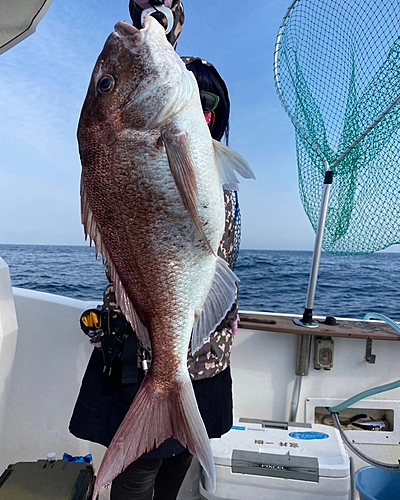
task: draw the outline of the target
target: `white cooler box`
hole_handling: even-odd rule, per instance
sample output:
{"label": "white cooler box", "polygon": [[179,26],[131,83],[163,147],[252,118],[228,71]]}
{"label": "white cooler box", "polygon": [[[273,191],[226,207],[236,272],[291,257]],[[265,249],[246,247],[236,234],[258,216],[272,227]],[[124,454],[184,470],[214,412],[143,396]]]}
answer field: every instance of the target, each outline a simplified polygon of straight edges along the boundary
{"label": "white cooler box", "polygon": [[234,425],[230,431],[219,439],[212,439],[211,444],[216,466],[216,489],[215,492],[202,470],[200,476],[200,492],[205,499],[214,500],[348,500],[351,489],[349,458],[337,430],[326,425],[275,422],[241,418],[234,421]]}

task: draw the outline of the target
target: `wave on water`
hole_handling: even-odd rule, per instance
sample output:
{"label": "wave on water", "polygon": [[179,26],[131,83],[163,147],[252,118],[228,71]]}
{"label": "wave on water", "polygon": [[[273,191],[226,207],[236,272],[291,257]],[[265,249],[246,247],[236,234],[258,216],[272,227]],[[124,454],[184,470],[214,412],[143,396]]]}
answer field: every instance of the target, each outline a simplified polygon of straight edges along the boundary
{"label": "wave on water", "polygon": [[0,257],[8,264],[13,286],[23,288],[60,295],[82,300],[92,300],[101,302],[102,294],[107,284],[101,257],[96,260],[94,248],[86,246],[21,245],[0,245]]}
{"label": "wave on water", "polygon": [[[353,257],[340,257],[323,253],[321,262],[314,308],[314,315],[361,318],[368,312],[378,312],[391,317],[396,320],[400,320],[399,304],[400,292],[397,284],[400,266],[400,254],[392,253],[378,253],[370,255]],[[0,245],[0,255],[9,265],[11,278],[13,286],[61,295],[83,300],[100,301],[107,283],[101,259],[96,260],[94,248],[86,246],[6,245]],[[240,279],[239,306],[241,310],[252,310],[302,314],[305,304],[312,258],[312,252],[297,251],[241,250],[235,271]]]}

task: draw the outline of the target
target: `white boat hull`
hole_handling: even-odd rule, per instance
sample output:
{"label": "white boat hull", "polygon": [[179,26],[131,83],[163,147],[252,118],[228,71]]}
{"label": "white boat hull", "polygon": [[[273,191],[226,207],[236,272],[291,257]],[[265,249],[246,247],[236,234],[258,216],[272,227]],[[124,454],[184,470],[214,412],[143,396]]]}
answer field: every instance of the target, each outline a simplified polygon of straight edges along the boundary
{"label": "white boat hull", "polygon": [[[95,467],[99,466],[104,450],[102,446],[77,439],[68,432],[68,423],[79,391],[80,385],[92,348],[78,326],[81,312],[98,304],[22,289],[12,289],[7,265],[0,258],[0,472],[10,464],[20,461],[34,461],[46,457],[48,452],[55,451],[60,459],[65,451],[72,455],[93,454]],[[283,421],[288,419],[295,376],[294,371],[297,348],[297,335],[243,329],[239,329],[235,339],[232,357],[232,369],[234,385],[234,416]],[[310,369],[309,376],[303,377],[297,421],[313,423],[315,416],[315,408],[346,399],[360,392],[399,379],[398,362],[400,355],[400,343],[395,341],[373,341],[373,351],[376,356],[375,365],[365,362],[365,340],[342,338],[335,338],[335,354],[333,370],[327,371]],[[365,453],[383,462],[397,463],[400,453],[399,438],[400,419],[399,412],[400,390],[396,389],[356,404],[360,408],[390,408],[393,432],[352,431],[352,438]],[[185,493],[180,496],[186,500],[200,498],[189,474],[184,483]],[[190,473],[197,478],[197,466],[193,465]],[[356,458],[356,468],[366,465]]]}

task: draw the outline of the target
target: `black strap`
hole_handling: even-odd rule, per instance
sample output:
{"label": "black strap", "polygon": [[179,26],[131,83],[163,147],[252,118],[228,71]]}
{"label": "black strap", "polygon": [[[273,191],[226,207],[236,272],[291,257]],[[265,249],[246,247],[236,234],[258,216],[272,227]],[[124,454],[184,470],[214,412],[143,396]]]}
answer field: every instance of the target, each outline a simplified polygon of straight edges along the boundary
{"label": "black strap", "polygon": [[99,333],[98,337],[101,343],[104,367],[103,370],[105,374],[110,375],[115,361],[119,356],[122,364],[122,384],[137,383],[138,379],[138,364],[140,360],[138,350],[138,341],[130,324],[122,313],[116,310],[103,308],[103,310],[94,309],[85,311],[82,315],[80,320],[83,331],[93,339]]}
{"label": "black strap", "polygon": [[121,342],[113,335],[107,334],[100,337],[103,355],[104,366],[103,370],[107,375],[111,375],[112,366],[115,360],[118,356],[121,351]]}
{"label": "black strap", "polygon": [[131,326],[127,319],[120,312],[113,310],[103,310],[104,318],[103,320],[104,326],[103,330],[107,333],[114,335],[121,341],[126,337],[124,336],[132,335],[133,331]]}
{"label": "black strap", "polygon": [[136,383],[138,380],[138,347],[137,338],[134,334],[128,336],[125,340],[124,344],[120,358],[122,363],[122,384]]}

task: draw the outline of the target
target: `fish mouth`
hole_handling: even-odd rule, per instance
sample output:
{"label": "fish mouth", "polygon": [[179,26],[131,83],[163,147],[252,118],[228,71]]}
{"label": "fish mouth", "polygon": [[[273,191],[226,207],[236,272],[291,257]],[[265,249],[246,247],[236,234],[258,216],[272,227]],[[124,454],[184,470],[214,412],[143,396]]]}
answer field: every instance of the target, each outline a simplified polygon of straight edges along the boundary
{"label": "fish mouth", "polygon": [[134,26],[123,21],[120,21],[115,25],[114,29],[116,33],[122,37],[133,36],[137,35],[140,31],[140,30],[135,27]]}
{"label": "fish mouth", "polygon": [[136,51],[139,46],[142,45],[145,40],[145,32],[147,31],[145,28],[139,29],[132,25],[124,21],[120,21],[114,26],[114,31],[112,35],[121,41],[126,48],[131,51]]}

